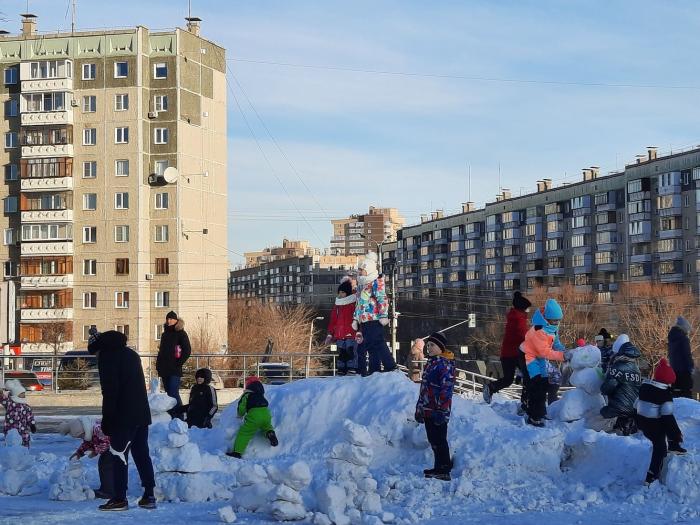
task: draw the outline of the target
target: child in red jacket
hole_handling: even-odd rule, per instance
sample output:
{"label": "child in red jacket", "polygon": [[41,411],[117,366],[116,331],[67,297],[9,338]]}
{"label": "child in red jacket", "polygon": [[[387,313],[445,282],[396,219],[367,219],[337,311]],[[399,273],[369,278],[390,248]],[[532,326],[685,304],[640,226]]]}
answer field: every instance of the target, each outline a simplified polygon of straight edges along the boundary
{"label": "child in red jacket", "polygon": [[353,375],[357,373],[358,363],[357,343],[355,339],[355,332],[352,327],[352,323],[356,305],[356,296],[353,292],[350,277],[344,277],[338,288],[338,294],[331,312],[328,327],[328,334],[325,341],[326,346],[334,341],[338,349],[337,368],[338,375]]}

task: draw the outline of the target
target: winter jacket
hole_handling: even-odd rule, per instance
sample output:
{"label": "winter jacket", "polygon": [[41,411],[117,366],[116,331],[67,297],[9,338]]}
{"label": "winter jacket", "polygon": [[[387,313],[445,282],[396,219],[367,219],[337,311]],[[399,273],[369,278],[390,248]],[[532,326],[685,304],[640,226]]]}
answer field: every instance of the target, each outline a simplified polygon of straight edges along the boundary
{"label": "winter jacket", "polygon": [[607,346],[599,347],[601,355],[601,367],[604,373],[606,372],[610,362],[614,354],[612,348],[612,344]]}
{"label": "winter jacket", "polygon": [[505,330],[502,342],[500,354],[500,358],[519,358],[519,348],[523,341],[528,330],[527,315],[524,311],[512,308],[507,312]]}
{"label": "winter jacket", "polygon": [[195,426],[199,428],[212,428],[211,421],[218,409],[217,395],[216,390],[211,384],[211,371],[207,369],[208,375],[205,379],[203,384],[194,384],[190,392],[189,402],[186,408],[187,416],[187,422],[190,427]]}
{"label": "winter jacket", "polygon": [[643,380],[637,362],[641,355],[640,351],[630,343],[624,343],[609,364],[604,381],[601,387],[601,393],[608,397],[608,404],[599,411],[603,417],[608,418],[623,416],[629,416],[634,414],[634,405],[639,396],[639,391]]}
{"label": "winter jacket", "polygon": [[101,425],[101,421],[98,420],[91,424],[91,428],[89,433],[86,432],[85,437],[82,443],[78,448],[75,453],[79,458],[90,452],[99,455],[108,451],[110,447],[110,438],[103,433]]}
{"label": "winter jacket", "polygon": [[447,421],[450,415],[455,379],[455,370],[454,355],[448,351],[444,351],[441,355],[430,357],[424,370],[418,400],[416,407],[416,413],[421,412],[425,420],[433,417],[434,413],[438,413]]}
{"label": "winter jacket", "polygon": [[527,333],[523,342],[521,348],[525,355],[525,361],[529,376],[532,378],[539,376],[546,378],[548,377],[547,360],[559,361],[563,361],[564,356],[563,352],[554,350],[552,347],[556,337],[546,333],[544,329],[537,329],[533,326]]}
{"label": "winter jacket", "polygon": [[142,426],[147,426],[151,424],[151,418],[146,389],[146,385],[140,357],[135,351],[126,346],[127,339],[125,335],[116,331],[108,331],[103,333],[88,345],[88,351],[92,354],[99,352],[97,359],[102,395],[102,422],[101,427],[104,434],[110,437],[116,431],[127,432]]}
{"label": "winter jacket", "polygon": [[[159,376],[163,378],[171,376],[177,376],[182,377],[183,373],[182,370],[183,366],[191,354],[191,347],[189,339],[184,327],[184,320],[178,319],[177,323],[173,326],[165,325],[160,341],[159,350],[156,362],[156,368]],[[176,348],[180,346],[180,358],[176,357]]]}
{"label": "winter jacket", "polygon": [[388,318],[388,300],[386,295],[384,279],[381,277],[378,278],[366,284],[359,292],[355,309],[354,318],[359,324],[371,321],[377,321],[384,318]]}
{"label": "winter jacket", "polygon": [[328,334],[332,337],[332,341],[336,341],[355,337],[355,332],[352,327],[352,323],[354,316],[357,299],[355,293],[343,298],[337,297],[335,300],[335,304],[330,313],[330,320],[328,326]]}
{"label": "winter jacket", "polygon": [[635,404],[638,428],[648,436],[666,436],[670,440],[678,442],[682,441],[682,433],[673,414],[673,399],[670,385],[650,380],[645,380],[640,387],[638,400]]}
{"label": "winter jacket", "polygon": [[677,374],[679,373],[688,372],[692,373],[694,369],[694,364],[688,335],[680,328],[674,325],[668,333],[668,339],[669,361],[671,366]]}
{"label": "winter jacket", "polygon": [[269,403],[264,396],[264,387],[259,381],[255,381],[250,383],[239,400],[237,410],[238,417],[243,417],[251,410],[257,408],[263,408],[268,407]]}
{"label": "winter jacket", "polygon": [[11,429],[16,429],[22,438],[22,444],[26,447],[30,446],[32,426],[35,430],[35,421],[31,407],[26,403],[16,403],[6,391],[0,395],[0,403],[5,409],[5,419],[3,429],[5,436]]}

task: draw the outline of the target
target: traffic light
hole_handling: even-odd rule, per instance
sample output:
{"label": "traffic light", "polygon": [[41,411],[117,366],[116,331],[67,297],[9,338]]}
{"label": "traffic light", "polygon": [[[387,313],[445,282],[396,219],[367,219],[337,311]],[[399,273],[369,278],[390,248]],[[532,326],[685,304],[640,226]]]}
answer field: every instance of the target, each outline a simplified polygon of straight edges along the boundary
{"label": "traffic light", "polygon": [[468,313],[468,327],[471,328],[475,328],[476,326],[476,316],[474,313],[470,313],[469,315]]}

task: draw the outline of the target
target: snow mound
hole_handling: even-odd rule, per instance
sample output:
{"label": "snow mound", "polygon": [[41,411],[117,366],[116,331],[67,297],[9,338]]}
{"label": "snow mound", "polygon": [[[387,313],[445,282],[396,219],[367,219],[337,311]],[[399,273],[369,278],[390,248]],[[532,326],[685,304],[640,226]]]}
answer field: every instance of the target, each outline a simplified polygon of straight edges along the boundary
{"label": "snow mound", "polygon": [[12,496],[27,496],[39,493],[41,489],[35,463],[35,458],[27,447],[22,446],[22,437],[16,429],[11,429],[5,436],[5,446],[0,448],[0,494]]}
{"label": "snow mound", "polygon": [[172,419],[168,411],[175,407],[178,401],[164,393],[160,393],[160,382],[158,378],[155,378],[151,380],[148,397],[148,401],[151,413],[152,424],[167,423]]}
{"label": "snow mound", "polygon": [[94,493],[86,481],[86,473],[80,460],[69,461],[64,471],[57,471],[52,478],[49,493],[49,498],[53,500],[64,501],[82,501],[94,499]]}

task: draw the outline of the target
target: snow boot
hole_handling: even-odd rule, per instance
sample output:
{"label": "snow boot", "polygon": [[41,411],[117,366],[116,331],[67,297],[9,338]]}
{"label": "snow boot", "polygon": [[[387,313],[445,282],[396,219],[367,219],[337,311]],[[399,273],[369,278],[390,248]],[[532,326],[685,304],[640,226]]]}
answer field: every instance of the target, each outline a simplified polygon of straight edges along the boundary
{"label": "snow boot", "polygon": [[644,484],[648,487],[658,479],[656,475],[655,475],[651,472],[647,472],[646,477]]}
{"label": "snow boot", "polygon": [[672,454],[679,455],[683,455],[687,453],[687,449],[683,448],[679,443],[675,442],[670,442],[668,446],[668,452]]}
{"label": "snow boot", "polygon": [[156,509],[156,500],[154,496],[148,496],[144,495],[138,502],[138,507],[150,510]]}
{"label": "snow boot", "polygon": [[436,469],[424,469],[423,472],[425,477],[428,478],[432,477],[434,475],[438,472]]}
{"label": "snow boot", "polygon": [[449,472],[442,471],[434,469],[432,469],[423,472],[426,479],[437,479],[443,481],[451,481],[451,476]]}
{"label": "snow boot", "polygon": [[98,507],[99,511],[124,511],[128,510],[128,500],[122,500],[110,499],[108,502]]}
{"label": "snow boot", "polygon": [[227,456],[238,459],[242,459],[242,455],[240,453],[232,451],[228,451],[230,452],[226,452],[226,456]]}
{"label": "snow boot", "polygon": [[545,426],[544,421],[540,419],[534,419],[529,416],[527,417],[526,423],[533,426],[541,428]]}
{"label": "snow boot", "polygon": [[272,430],[271,430],[266,433],[266,437],[269,441],[271,446],[274,447],[278,446],[279,442],[277,437],[274,431]]}
{"label": "snow boot", "polygon": [[487,404],[491,404],[492,399],[492,395],[489,384],[485,384],[483,387],[483,393],[482,391],[483,399]]}

